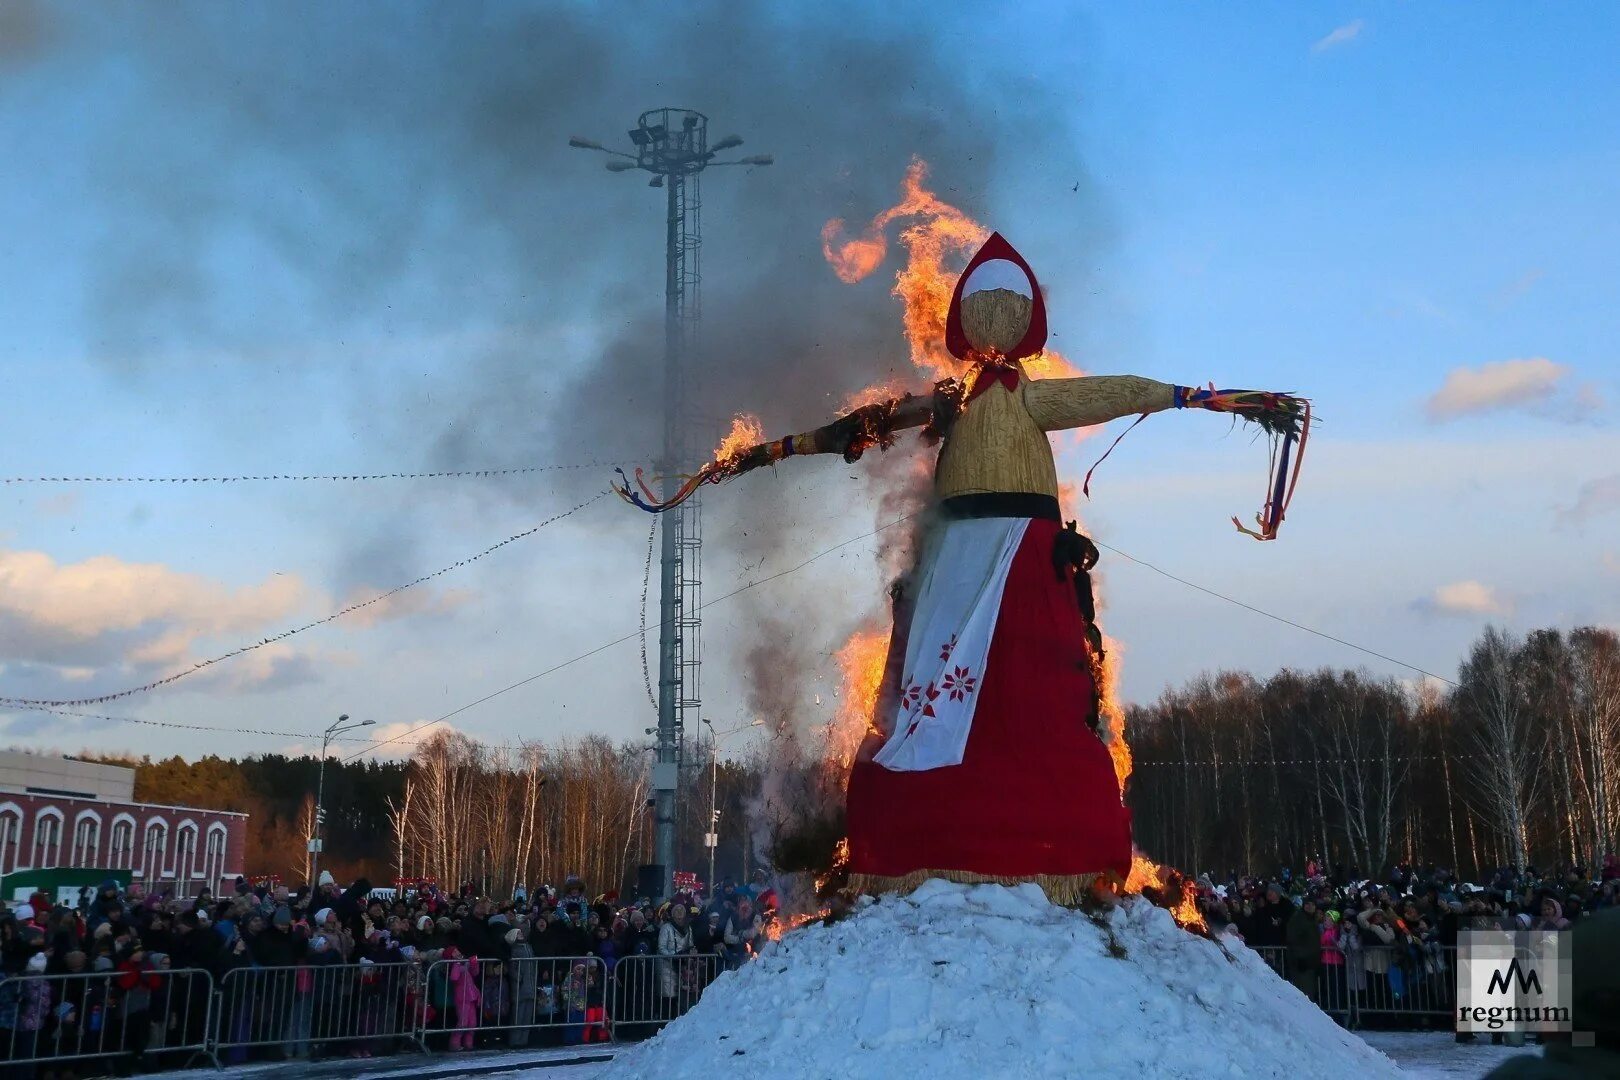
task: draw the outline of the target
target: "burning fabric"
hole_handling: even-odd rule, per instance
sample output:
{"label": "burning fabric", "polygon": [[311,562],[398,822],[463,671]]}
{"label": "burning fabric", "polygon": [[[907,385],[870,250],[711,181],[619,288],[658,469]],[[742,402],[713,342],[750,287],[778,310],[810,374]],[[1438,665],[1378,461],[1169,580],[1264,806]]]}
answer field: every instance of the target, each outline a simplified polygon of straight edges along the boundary
{"label": "burning fabric", "polygon": [[747,966],[716,981],[693,1009],[650,1041],[620,1054],[602,1076],[707,1080],[732,1073],[780,1080],[912,1076],[953,1080],[971,1077],[1297,1077],[1306,1061],[1312,1075],[1372,1078],[1398,1076],[1395,1065],[1326,1016],[1234,937],[1213,941],[1179,931],[1166,912],[1142,900],[1128,900],[1104,917],[1090,917],[1050,903],[1036,887],[965,886],[934,879],[907,897],[868,901],[850,919],[791,932]]}

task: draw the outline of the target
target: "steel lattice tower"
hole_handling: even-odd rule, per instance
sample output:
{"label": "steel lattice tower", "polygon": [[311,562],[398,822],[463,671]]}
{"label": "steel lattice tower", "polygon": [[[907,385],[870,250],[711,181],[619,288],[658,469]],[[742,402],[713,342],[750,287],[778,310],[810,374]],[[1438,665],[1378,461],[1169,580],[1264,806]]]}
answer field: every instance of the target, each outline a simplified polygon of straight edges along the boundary
{"label": "steel lattice tower", "polygon": [[[680,486],[679,474],[692,472],[706,459],[708,447],[691,446],[699,365],[697,334],[701,311],[701,172],[710,165],[769,165],[772,158],[761,155],[721,163],[714,155],[741,145],[738,136],[724,137],[711,147],[707,142],[707,117],[693,110],[667,107],[645,111],[629,134],[635,153],[614,152],[591,140],[573,138],[570,145],[609,153],[608,170],[616,172],[640,169],[654,174],[649,186],[666,189],[664,396],[663,450],[657,466],[668,497]],[[698,495],[661,517],[657,759],[651,776],[655,802],[655,861],[662,869],[662,896],[672,896],[679,778],[686,730],[701,720],[701,501]]]}

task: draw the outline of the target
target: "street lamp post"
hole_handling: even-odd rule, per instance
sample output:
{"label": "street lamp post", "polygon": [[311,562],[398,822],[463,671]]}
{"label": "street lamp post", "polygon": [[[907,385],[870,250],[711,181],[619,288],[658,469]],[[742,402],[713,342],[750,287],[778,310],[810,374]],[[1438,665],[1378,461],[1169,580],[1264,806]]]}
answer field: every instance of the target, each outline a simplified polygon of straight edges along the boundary
{"label": "street lamp post", "polygon": [[708,886],[711,899],[714,895],[714,885],[718,839],[718,823],[720,815],[717,805],[718,752],[721,739],[763,725],[764,721],[757,719],[749,724],[723,732],[717,732],[711,721],[704,717],[701,722],[709,729],[711,736],[711,795],[709,828],[705,835],[705,845],[709,850],[709,865]]}
{"label": "street lamp post", "polygon": [[321,750],[313,831],[314,835],[309,839],[310,864],[309,875],[310,883],[313,888],[317,878],[322,847],[322,827],[324,820],[324,773],[329,745],[334,737],[347,731],[375,724],[374,718],[350,724],[348,714],[343,714],[324,732]]}

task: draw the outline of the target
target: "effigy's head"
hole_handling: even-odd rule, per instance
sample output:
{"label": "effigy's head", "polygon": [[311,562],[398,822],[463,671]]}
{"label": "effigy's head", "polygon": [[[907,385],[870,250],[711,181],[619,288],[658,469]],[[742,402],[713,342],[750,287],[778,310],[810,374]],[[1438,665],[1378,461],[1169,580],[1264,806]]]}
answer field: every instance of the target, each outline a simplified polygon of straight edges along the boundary
{"label": "effigy's head", "polygon": [[1033,304],[1032,298],[1009,288],[988,288],[968,293],[963,300],[961,308],[962,329],[970,347],[976,352],[1006,356],[1013,352],[1028,332]]}
{"label": "effigy's head", "polygon": [[972,360],[993,356],[1008,360],[1023,359],[1043,351],[1046,337],[1046,320],[1043,298],[1032,271],[1020,254],[999,234],[993,234],[968,264],[957,283],[946,321],[946,347],[957,359]]}

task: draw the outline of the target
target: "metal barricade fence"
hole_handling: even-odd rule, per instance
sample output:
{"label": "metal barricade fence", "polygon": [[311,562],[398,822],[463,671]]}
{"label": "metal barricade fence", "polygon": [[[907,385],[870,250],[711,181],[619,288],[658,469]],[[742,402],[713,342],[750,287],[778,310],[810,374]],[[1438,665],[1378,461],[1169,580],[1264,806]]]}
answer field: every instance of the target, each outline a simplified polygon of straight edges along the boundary
{"label": "metal barricade fence", "polygon": [[1431,1018],[1454,1016],[1456,1005],[1455,989],[1456,949],[1433,944],[1425,946],[1377,946],[1364,948],[1365,988],[1356,997],[1355,1008],[1358,1019],[1378,1015]]}
{"label": "metal barricade fence", "polygon": [[403,1048],[423,1049],[418,1031],[425,989],[420,966],[414,963],[359,963],[235,969],[227,973],[221,981],[215,1016],[214,1055],[235,1064],[250,1047],[277,1047],[289,1058],[308,1058],[338,1047],[365,1053],[388,1053]]}
{"label": "metal barricade fence", "polygon": [[214,985],[211,974],[198,968],[125,973],[118,971],[48,975],[26,973],[0,978],[0,1063],[43,1065],[76,1060],[126,1058],[133,1069],[182,1068],[200,1056],[217,1065],[209,1041]]}
{"label": "metal barricade fence", "polygon": [[723,971],[723,958],[714,954],[688,954],[679,956],[629,955],[618,959],[611,973],[608,1016],[615,1041],[645,1039],[669,1022],[683,1015],[695,1005],[704,991]]}
{"label": "metal barricade fence", "polygon": [[597,956],[577,957],[525,957],[502,960],[437,959],[428,967],[425,978],[428,1009],[419,1012],[417,1041],[428,1050],[466,1050],[491,1043],[511,1047],[572,1045],[609,1041],[605,1007],[608,981],[605,963]]}
{"label": "metal barricade fence", "polygon": [[[1312,999],[1323,1011],[1342,1020],[1349,1028],[1363,1027],[1366,1017],[1389,1017],[1395,1020],[1453,1017],[1456,1005],[1455,989],[1456,947],[1433,944],[1421,947],[1369,946],[1344,954],[1344,964],[1325,964],[1316,969]],[[1293,982],[1294,969],[1284,946],[1252,947],[1278,976]]]}

